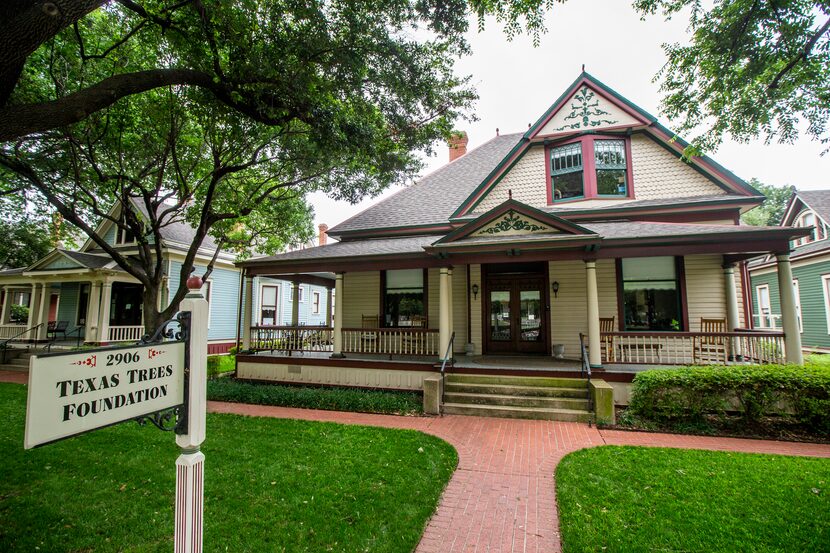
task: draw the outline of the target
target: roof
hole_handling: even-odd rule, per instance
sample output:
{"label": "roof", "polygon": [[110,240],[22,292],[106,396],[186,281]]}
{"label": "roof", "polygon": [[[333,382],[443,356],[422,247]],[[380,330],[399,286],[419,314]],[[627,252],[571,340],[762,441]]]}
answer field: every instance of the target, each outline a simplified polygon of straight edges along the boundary
{"label": "roof", "polygon": [[435,236],[422,236],[370,239],[340,242],[269,256],[254,258],[236,263],[241,266],[262,264],[273,262],[295,260],[308,260],[377,255],[389,255],[423,253],[424,247],[429,245],[436,240]]}
{"label": "roof", "polygon": [[424,177],[412,185],[328,230],[329,236],[337,236],[345,232],[395,227],[415,227],[425,225],[446,224],[454,211],[490,173],[497,164],[518,144],[522,137],[521,132],[498,136]]}
{"label": "roof", "polygon": [[57,250],[69,257],[83,266],[90,269],[99,269],[107,267],[107,265],[114,265],[112,258],[108,256],[91,254],[60,249],[59,249]]}
{"label": "roof", "polygon": [[819,216],[830,225],[830,190],[814,190],[812,191],[798,191],[794,193]]}
{"label": "roof", "polygon": [[[173,214],[172,217],[165,217],[166,220],[160,228],[160,233],[163,240],[176,243],[183,244],[189,247],[193,243],[196,233],[195,228],[180,218],[178,214]],[[202,241],[201,248],[215,250],[217,246],[216,242],[210,235],[206,235]],[[149,213],[144,204],[133,198],[133,204],[145,217],[149,218]],[[162,210],[166,207],[162,205],[157,209]]]}

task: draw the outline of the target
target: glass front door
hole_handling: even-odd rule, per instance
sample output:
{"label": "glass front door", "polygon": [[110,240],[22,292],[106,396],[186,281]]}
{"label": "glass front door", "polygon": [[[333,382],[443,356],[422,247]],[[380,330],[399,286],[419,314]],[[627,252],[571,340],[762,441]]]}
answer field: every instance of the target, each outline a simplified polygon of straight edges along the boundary
{"label": "glass front door", "polygon": [[547,349],[547,338],[545,280],[543,277],[526,277],[506,278],[500,276],[488,280],[488,287],[486,312],[488,319],[486,352],[491,353],[545,353]]}

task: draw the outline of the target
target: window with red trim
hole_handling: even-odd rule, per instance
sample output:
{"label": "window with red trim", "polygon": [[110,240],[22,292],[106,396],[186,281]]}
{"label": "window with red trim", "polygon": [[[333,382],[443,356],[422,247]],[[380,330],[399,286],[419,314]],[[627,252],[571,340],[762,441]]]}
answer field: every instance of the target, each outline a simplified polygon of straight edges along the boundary
{"label": "window with red trim", "polygon": [[557,202],[600,197],[615,198],[634,197],[631,189],[630,146],[626,138],[600,138],[590,135],[556,146],[550,147],[548,152],[549,196],[550,203]]}

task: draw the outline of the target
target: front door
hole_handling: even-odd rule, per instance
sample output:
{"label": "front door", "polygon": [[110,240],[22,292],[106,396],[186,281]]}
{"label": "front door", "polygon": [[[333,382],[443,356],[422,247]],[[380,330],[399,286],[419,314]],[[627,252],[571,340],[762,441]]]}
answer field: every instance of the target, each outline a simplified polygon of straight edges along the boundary
{"label": "front door", "polygon": [[525,275],[519,274],[503,275],[491,275],[487,281],[487,292],[485,310],[487,315],[486,330],[486,353],[546,353],[548,349],[546,314],[546,279],[540,275]]}

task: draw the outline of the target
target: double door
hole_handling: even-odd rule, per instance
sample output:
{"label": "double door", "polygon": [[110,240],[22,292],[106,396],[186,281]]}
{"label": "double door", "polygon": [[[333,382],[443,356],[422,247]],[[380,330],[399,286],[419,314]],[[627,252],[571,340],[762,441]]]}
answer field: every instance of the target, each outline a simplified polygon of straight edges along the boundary
{"label": "double door", "polygon": [[514,353],[518,354],[537,353],[545,353],[549,350],[548,339],[546,279],[542,276],[499,275],[488,278],[485,310],[486,318],[485,328],[487,353]]}

